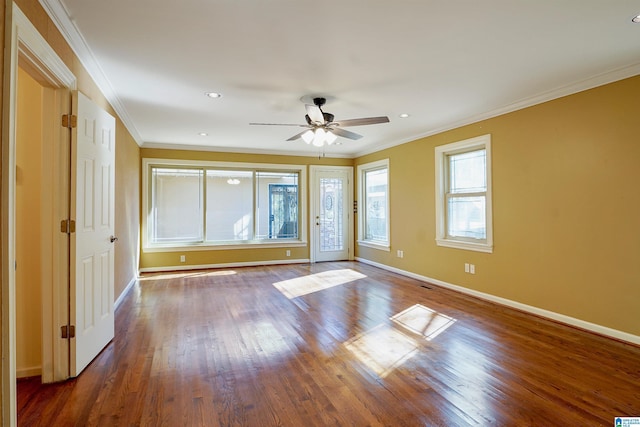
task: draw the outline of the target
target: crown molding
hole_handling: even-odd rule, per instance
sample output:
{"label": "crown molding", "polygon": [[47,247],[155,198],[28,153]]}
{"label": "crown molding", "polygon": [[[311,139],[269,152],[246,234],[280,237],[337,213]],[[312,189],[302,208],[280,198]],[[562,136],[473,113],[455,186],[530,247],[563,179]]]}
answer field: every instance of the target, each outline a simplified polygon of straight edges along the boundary
{"label": "crown molding", "polygon": [[605,72],[557,88],[510,104],[493,110],[450,123],[444,126],[407,138],[401,140],[379,145],[366,150],[355,153],[353,157],[359,157],[377,152],[423,138],[438,134],[461,127],[499,116],[519,110],[591,89],[628,78],[640,75],[640,62]]}
{"label": "crown molding", "polygon": [[142,147],[143,141],[133,121],[117,95],[106,75],[93,54],[86,41],[73,21],[70,17],[66,9],[60,0],[38,0],[44,9],[71,48],[112,107],[131,135],[138,145]]}
{"label": "crown molding", "polygon": [[212,146],[185,144],[178,144],[160,143],[146,142],[140,147],[144,149],[154,149],[177,150],[191,151],[214,152],[226,153],[249,154],[275,155],[280,156],[314,157],[317,158],[342,158],[351,159],[355,158],[352,154],[324,153],[321,151],[316,152],[287,150],[270,150],[250,148],[227,147],[219,146]]}

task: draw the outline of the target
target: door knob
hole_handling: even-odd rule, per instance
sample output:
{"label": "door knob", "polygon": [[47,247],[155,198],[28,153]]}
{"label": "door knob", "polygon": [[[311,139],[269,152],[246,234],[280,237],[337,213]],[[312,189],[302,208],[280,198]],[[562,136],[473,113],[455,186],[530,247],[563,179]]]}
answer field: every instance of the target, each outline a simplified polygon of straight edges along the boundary
{"label": "door knob", "polygon": [[113,243],[117,241],[118,239],[118,237],[112,235],[111,237],[110,235],[110,242]]}

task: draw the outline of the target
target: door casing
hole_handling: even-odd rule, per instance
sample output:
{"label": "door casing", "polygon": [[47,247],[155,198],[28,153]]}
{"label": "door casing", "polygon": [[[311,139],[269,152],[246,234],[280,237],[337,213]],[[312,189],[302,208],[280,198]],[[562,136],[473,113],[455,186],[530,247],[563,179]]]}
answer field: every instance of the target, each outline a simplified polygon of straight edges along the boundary
{"label": "door casing", "polygon": [[[5,89],[3,93],[2,159],[2,212],[1,216],[2,238],[2,360],[2,425],[15,426],[17,422],[16,406],[15,301],[15,273],[16,259],[15,254],[16,135],[17,77],[19,65],[46,86],[54,89],[54,100],[47,104],[52,106],[46,116],[60,117],[70,106],[70,92],[78,87],[76,77],[39,33],[20,9],[12,1],[6,4],[6,25],[11,31],[5,39],[5,50],[8,54],[5,64]],[[43,346],[43,379],[55,380],[60,373],[68,376],[68,357],[63,357],[69,346],[57,346],[55,338],[59,333],[57,325],[68,315],[67,283],[59,283],[62,277],[66,277],[65,265],[54,262],[61,234],[56,226],[59,209],[64,210],[65,197],[53,197],[51,203],[51,218],[43,218],[47,229],[45,238],[51,243],[52,252],[43,263],[48,263],[42,271],[50,271],[53,283],[47,292],[43,292],[43,342],[47,341],[52,344]],[[52,154],[42,166],[47,176],[62,177],[52,182],[52,192],[64,192],[60,186],[69,186],[66,180],[68,163],[60,158],[67,155],[61,146],[65,140],[69,142],[69,131],[61,126],[52,132],[51,146],[45,148]]]}

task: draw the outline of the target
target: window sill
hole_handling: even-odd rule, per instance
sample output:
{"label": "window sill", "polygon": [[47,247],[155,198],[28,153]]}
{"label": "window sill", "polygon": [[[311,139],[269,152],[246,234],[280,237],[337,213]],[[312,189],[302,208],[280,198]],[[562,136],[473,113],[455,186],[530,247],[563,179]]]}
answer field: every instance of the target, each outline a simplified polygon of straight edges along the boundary
{"label": "window sill", "polygon": [[447,247],[457,249],[474,251],[488,253],[493,253],[493,245],[476,243],[463,241],[459,241],[443,239],[436,239],[437,246]]}
{"label": "window sill", "polygon": [[146,253],[187,251],[212,251],[219,250],[252,249],[262,248],[267,249],[272,248],[307,247],[307,242],[300,240],[289,240],[291,241],[267,242],[257,242],[229,243],[214,244],[206,243],[182,244],[172,244],[147,246],[143,248],[143,252]]}
{"label": "window sill", "polygon": [[359,240],[357,241],[358,245],[374,249],[390,252],[390,246],[389,244],[380,242],[380,243],[375,242],[371,241],[365,241]]}

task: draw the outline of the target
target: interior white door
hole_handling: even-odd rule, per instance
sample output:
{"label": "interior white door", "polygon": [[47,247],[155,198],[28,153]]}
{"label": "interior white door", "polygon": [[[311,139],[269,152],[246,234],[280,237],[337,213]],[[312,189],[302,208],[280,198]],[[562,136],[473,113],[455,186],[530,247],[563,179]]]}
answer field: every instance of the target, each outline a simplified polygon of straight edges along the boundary
{"label": "interior white door", "polygon": [[314,169],[313,177],[314,193],[314,217],[312,222],[314,229],[314,258],[315,262],[345,260],[350,258],[349,244],[352,234],[350,220],[350,176],[352,172],[348,169],[319,169]]}
{"label": "interior white door", "polygon": [[114,337],[114,236],[115,136],[115,119],[81,93],[76,93],[73,110],[77,112],[77,125],[74,148],[75,160],[75,177],[72,181],[72,200],[76,202],[71,211],[75,213],[76,229],[71,241],[72,257],[70,296],[70,324],[75,326],[75,338],[71,340],[70,375],[77,376]]}

